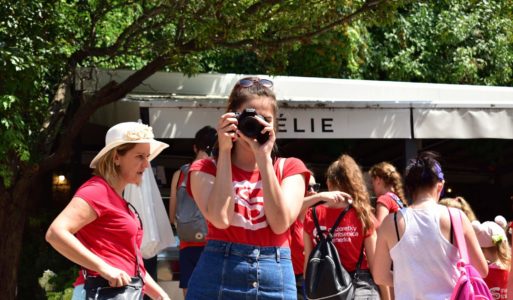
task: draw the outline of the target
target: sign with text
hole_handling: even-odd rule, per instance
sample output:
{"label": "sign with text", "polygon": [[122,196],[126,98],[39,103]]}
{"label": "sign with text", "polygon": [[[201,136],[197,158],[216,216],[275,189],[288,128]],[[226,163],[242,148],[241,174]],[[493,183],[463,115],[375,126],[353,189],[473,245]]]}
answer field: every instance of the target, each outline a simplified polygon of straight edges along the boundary
{"label": "sign with text", "polygon": [[[397,108],[391,109],[357,108],[280,108],[277,118],[277,138],[286,138],[321,139],[356,138],[411,138],[410,110]],[[153,128],[156,138],[193,138],[197,130],[206,125],[216,128],[220,116],[224,113],[224,109],[207,107],[149,107],[150,124]]]}

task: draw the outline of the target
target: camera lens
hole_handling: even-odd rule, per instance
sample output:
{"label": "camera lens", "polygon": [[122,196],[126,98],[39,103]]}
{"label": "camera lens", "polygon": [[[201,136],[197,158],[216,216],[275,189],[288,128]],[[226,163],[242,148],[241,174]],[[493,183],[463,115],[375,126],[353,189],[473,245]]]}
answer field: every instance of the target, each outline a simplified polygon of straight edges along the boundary
{"label": "camera lens", "polygon": [[239,121],[239,125],[238,126],[241,131],[247,136],[252,138],[256,138],[263,128],[263,126],[253,117],[249,116]]}
{"label": "camera lens", "polygon": [[269,138],[269,133],[261,133],[264,127],[256,118],[264,119],[262,116],[257,114],[255,109],[251,108],[246,108],[243,112],[237,115],[238,123],[238,127],[241,132],[248,137],[257,139],[260,144],[264,144]]}

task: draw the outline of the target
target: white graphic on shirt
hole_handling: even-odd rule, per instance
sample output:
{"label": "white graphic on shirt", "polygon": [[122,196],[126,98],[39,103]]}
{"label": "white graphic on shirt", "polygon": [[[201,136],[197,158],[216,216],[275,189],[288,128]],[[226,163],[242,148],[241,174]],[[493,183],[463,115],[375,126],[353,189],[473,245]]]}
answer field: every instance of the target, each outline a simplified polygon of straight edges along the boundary
{"label": "white graphic on shirt", "polygon": [[261,181],[255,182],[245,181],[234,181],[232,184],[235,194],[235,213],[230,226],[241,227],[248,230],[257,230],[268,227],[268,224],[265,217],[263,202],[264,201]]}
{"label": "white graphic on shirt", "polygon": [[[340,226],[336,228],[333,237],[332,241],[335,243],[351,243],[353,237],[355,238],[359,236],[359,233],[356,226],[348,225],[341,227]],[[325,226],[320,225],[320,227],[322,231],[326,231],[329,229]],[[314,236],[317,236],[317,230],[318,229],[314,228],[313,233]]]}
{"label": "white graphic on shirt", "polygon": [[359,235],[358,231],[356,226],[349,225],[341,227],[337,227],[334,234],[333,241],[336,243],[342,243],[346,242],[351,243],[353,237],[358,237]]}

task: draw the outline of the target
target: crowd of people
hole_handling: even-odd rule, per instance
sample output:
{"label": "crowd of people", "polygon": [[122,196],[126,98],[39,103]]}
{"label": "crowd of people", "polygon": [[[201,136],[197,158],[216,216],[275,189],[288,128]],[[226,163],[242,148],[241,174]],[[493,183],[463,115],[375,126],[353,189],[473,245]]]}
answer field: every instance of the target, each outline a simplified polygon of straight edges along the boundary
{"label": "crowd of people", "polygon": [[[324,172],[327,191],[320,191],[314,175],[300,159],[278,157],[276,145],[278,107],[271,80],[248,76],[238,81],[229,96],[225,113],[221,115],[215,128],[207,126],[197,132],[194,142],[195,159],[172,175],[169,208],[170,223],[176,224],[180,239],[180,285],[187,299],[304,299],[304,279],[309,255],[316,244],[317,226],[328,230],[342,212],[348,210],[334,231],[333,241],[340,258],[339,263],[351,274],[359,273],[354,299],[449,299],[458,278],[457,263],[461,258],[453,238],[453,226],[447,206],[461,209],[463,233],[471,263],[484,279],[496,299],[513,299],[513,279],[509,276],[511,265],[511,252],[506,219],[499,216],[493,221],[479,222],[467,201],[461,197],[440,199],[446,179],[436,153],[423,152],[410,160],[403,175],[389,162],[380,162],[364,173],[353,157],[342,153]],[[151,127],[134,122],[116,124],[106,133],[105,146],[90,163],[95,175],[78,189],[70,202],[48,228],[46,239],[58,252],[82,267],[74,286],[73,300],[92,299],[109,289],[121,294],[139,291],[154,299],[170,299],[166,293],[146,271],[140,253],[143,228],[137,213],[123,198],[123,190],[128,183],[139,184],[146,167],[168,145],[154,139]],[[372,192],[367,191],[366,176],[370,179]],[[371,200],[371,193],[376,196],[375,204]]]}

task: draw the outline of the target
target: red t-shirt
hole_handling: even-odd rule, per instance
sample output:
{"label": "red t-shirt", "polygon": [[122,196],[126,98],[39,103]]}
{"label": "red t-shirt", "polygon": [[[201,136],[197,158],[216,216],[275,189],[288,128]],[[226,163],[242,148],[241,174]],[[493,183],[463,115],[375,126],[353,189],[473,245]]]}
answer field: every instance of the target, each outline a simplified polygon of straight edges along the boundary
{"label": "red t-shirt", "polygon": [[[246,171],[232,165],[232,185],[235,195],[235,203],[234,208],[235,214],[230,225],[227,229],[218,229],[207,221],[208,225],[208,231],[207,240],[217,240],[261,246],[276,246],[280,247],[289,245],[289,230],[279,235],[274,233],[267,222],[264,210],[264,201],[260,170]],[[305,190],[309,179],[310,174],[302,161],[296,158],[286,158],[283,168],[283,178],[302,173],[305,177]],[[192,163],[189,174],[193,171],[200,171],[216,177],[216,164],[211,158],[198,160]],[[274,169],[280,183],[281,181],[278,160],[274,164]],[[190,195],[191,193],[190,184],[187,189]]]}
{"label": "red t-shirt", "polygon": [[304,263],[304,248],[303,233],[304,227],[302,222],[298,219],[291,225],[290,230],[291,239],[290,240],[290,245],[294,274],[299,275],[303,273]]}
{"label": "red t-shirt", "polygon": [[378,197],[377,201],[377,205],[378,203],[384,205],[389,211],[389,213],[393,213],[397,212],[400,208],[395,199],[393,198],[394,196],[398,198],[398,196],[390,192],[388,192]]}
{"label": "red t-shirt", "polygon": [[[357,264],[364,239],[372,235],[374,228],[370,229],[364,235],[363,230],[363,226],[354,208],[351,208],[342,219],[334,233],[333,242],[337,249],[343,266],[348,272],[355,272]],[[338,217],[343,209],[337,208],[330,208],[321,205],[316,207],[317,216],[322,230],[326,230],[332,227]],[[308,209],[304,223],[304,232],[308,233],[313,239],[317,232],[313,219],[311,209]],[[361,266],[361,269],[365,270],[369,269],[365,251]],[[315,240],[312,241],[315,246]]]}
{"label": "red t-shirt", "polygon": [[[138,260],[141,274],[144,278],[146,272],[142,260],[142,255],[140,249],[143,235],[143,231],[137,215],[128,207],[128,203],[116,193],[104,179],[98,176],[94,176],[82,185],[77,191],[74,196],[85,200],[97,214],[97,218],[92,222],[80,229],[75,235],[83,245],[102,259],[108,264],[124,271],[131,276],[136,276],[136,261]],[[84,283],[84,278],[80,271],[75,285]],[[88,275],[98,275],[98,273],[87,269]]]}
{"label": "red t-shirt", "polygon": [[500,269],[496,264],[489,264],[489,271],[487,276],[484,280],[489,288],[494,300],[495,299],[507,299],[507,286],[509,271],[504,269]]}

